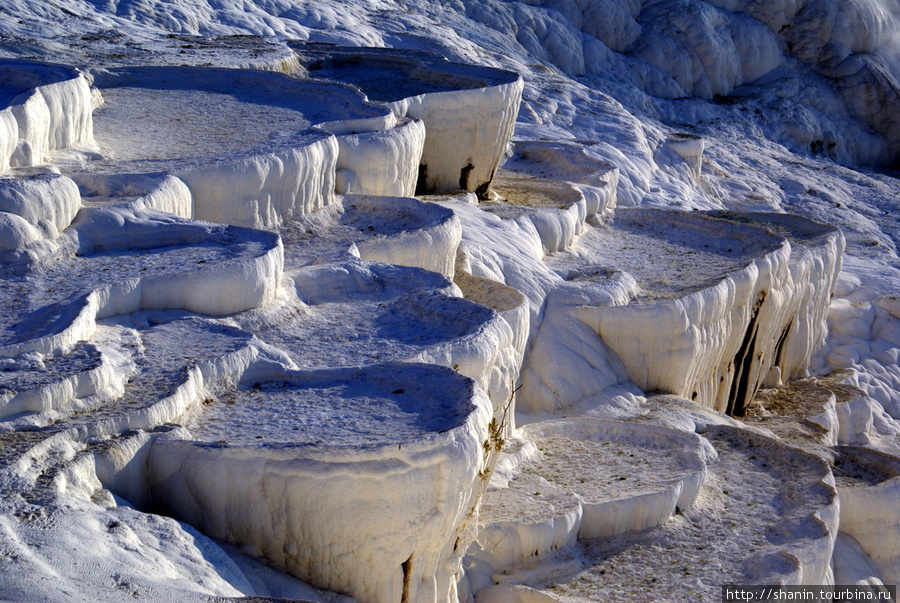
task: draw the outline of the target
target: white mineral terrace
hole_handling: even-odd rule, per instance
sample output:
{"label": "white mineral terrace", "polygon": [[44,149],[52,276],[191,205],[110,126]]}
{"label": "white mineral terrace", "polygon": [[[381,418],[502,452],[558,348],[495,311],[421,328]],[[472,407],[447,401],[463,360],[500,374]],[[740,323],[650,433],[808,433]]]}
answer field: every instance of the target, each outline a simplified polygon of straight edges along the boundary
{"label": "white mineral terrace", "polygon": [[528,439],[520,443],[521,450],[511,458],[518,466],[506,466],[484,498],[482,516],[485,526],[471,552],[470,583],[481,581],[480,587],[491,583],[490,575],[510,568],[535,556],[543,556],[572,544],[578,539],[604,538],[655,527],[666,522],[676,510],[685,510],[695,502],[706,475],[706,460],[712,450],[705,450],[703,441],[692,434],[631,423],[590,419],[573,419],[535,423],[522,427],[521,434]]}
{"label": "white mineral terrace", "polygon": [[[797,218],[774,218],[767,222],[756,216],[728,215],[729,220],[702,214],[619,209],[613,221],[589,229],[572,249],[548,259],[548,265],[567,282],[549,293],[544,318],[574,325],[582,324],[600,335],[599,341],[579,334],[578,346],[594,346],[593,356],[608,357],[611,349],[619,359],[627,377],[642,389],[677,394],[724,412],[741,414],[763,381],[805,375],[809,354],[824,340],[823,311],[840,266],[843,239],[838,231]],[[524,380],[529,408],[535,411],[566,407],[604,387],[624,380],[621,371],[601,376],[596,385],[573,389],[557,376],[542,376],[547,357],[555,344],[552,330],[544,341],[539,330],[531,363],[526,367]],[[592,363],[590,353],[578,351],[577,355]]]}
{"label": "white mineral terrace", "polygon": [[620,208],[611,222],[589,229],[571,252],[552,257],[548,264],[568,281],[590,279],[578,273],[585,266],[603,265],[611,269],[623,269],[634,277],[639,288],[636,301],[645,303],[682,296],[714,285],[731,273],[742,270],[755,259],[777,251],[783,246],[784,240],[760,229],[712,220],[704,216],[649,210],[635,210]]}
{"label": "white mineral terrace", "polygon": [[[721,581],[751,584],[806,584],[830,581],[830,554],[837,531],[838,517],[837,497],[827,462],[770,439],[730,427],[712,427],[703,435],[714,448],[716,460],[709,464],[704,486],[694,504],[657,528],[610,538],[587,539],[551,555],[535,557],[492,577],[500,585],[517,584],[530,586],[525,592],[533,596],[536,590],[556,601],[578,600],[579,596],[634,600],[653,597],[660,591],[673,600],[697,600],[720,597]],[[497,600],[514,589],[500,586],[491,593]],[[715,554],[709,554],[714,542],[727,542],[727,547],[715,546]],[[573,555],[578,563],[565,563]],[[630,501],[638,507],[638,498]]]}
{"label": "white mineral terrace", "polygon": [[295,284],[295,293],[264,308],[236,318],[236,323],[256,333],[263,340],[285,351],[298,365],[306,367],[353,366],[393,360],[428,362],[446,366],[474,379],[490,395],[496,414],[511,405],[511,383],[515,381],[521,356],[511,324],[494,310],[460,297],[459,289],[449,281],[432,272],[411,268],[350,260],[346,262],[309,267],[289,272]]}
{"label": "white mineral terrace", "polygon": [[462,425],[475,406],[471,384],[447,371],[410,364],[388,365],[378,363],[366,369],[330,370],[324,369],[283,374],[283,380],[253,381],[234,391],[227,392],[217,399],[206,400],[194,419],[185,423],[193,437],[200,441],[237,445],[280,444],[319,444],[353,449],[409,443],[434,433],[445,432]]}
{"label": "white mineral terrace", "polygon": [[263,305],[274,299],[283,262],[281,240],[271,233],[193,222],[154,210],[124,211],[105,216],[103,209],[83,210],[80,220],[67,230],[60,255],[26,280],[9,270],[1,277],[7,281],[2,288],[4,311],[0,325],[0,345],[4,355],[17,356],[25,353],[54,354],[64,351],[83,338],[91,336],[96,319],[144,309],[181,309],[212,315],[225,315]]}
{"label": "white mineral terrace", "polygon": [[493,189],[494,194],[491,201],[481,203],[480,207],[506,220],[516,221],[525,228],[532,228],[537,231],[545,254],[566,249],[572,245],[583,230],[587,216],[601,213],[597,211],[588,212],[586,199],[580,190],[568,182],[539,178],[508,175],[502,173],[495,179]]}
{"label": "white mineral terrace", "polygon": [[190,90],[166,90],[121,86],[103,90],[103,104],[94,114],[94,136],[103,155],[113,162],[170,159],[191,159],[235,152],[265,145],[277,132],[272,131],[273,123],[286,132],[307,130],[312,123],[300,107],[279,107],[255,97],[243,102],[231,94],[200,89]]}
{"label": "white mineral terrace", "polygon": [[0,173],[12,166],[32,166],[44,163],[46,155],[52,151],[90,142],[92,136],[91,93],[87,81],[81,72],[69,67],[35,62],[0,60],[0,73],[4,82],[0,112]]}
{"label": "white mineral terrace", "polygon": [[454,575],[442,568],[457,567],[469,537],[487,460],[482,453],[482,443],[488,439],[489,402],[473,383],[449,369],[419,364],[379,364],[363,368],[289,372],[268,376],[274,381],[250,380],[244,389],[229,392],[210,403],[187,425],[198,442],[161,438],[152,445],[148,465],[150,495],[158,504],[214,536],[251,547],[296,575],[324,587],[353,594],[358,601],[447,600],[455,591]]}
{"label": "white mineral terrace", "polygon": [[[401,145],[401,154],[409,166],[398,190],[402,193],[414,188],[414,171],[422,140],[407,136],[408,127],[398,126],[392,112],[366,102],[359,93],[345,86],[297,80],[278,73],[182,68],[129,68],[97,72],[94,83],[104,94],[104,103],[96,113],[95,139],[106,161],[89,163],[86,169],[124,172],[164,171],[178,175],[187,184],[193,199],[193,218],[250,226],[276,226],[283,221],[333,203],[338,168],[345,171],[344,181],[371,183],[367,173],[352,177],[354,166],[362,160],[343,154],[335,135],[386,130],[392,132],[385,144]],[[379,181],[374,192],[383,193],[384,183]],[[383,178],[400,174],[384,170]]]}
{"label": "white mineral terrace", "polygon": [[104,365],[102,353],[94,344],[82,342],[74,347],[68,355],[48,359],[43,365],[22,363],[16,371],[6,371],[2,373],[2,404],[0,414],[4,419],[14,419],[3,423],[1,428],[6,431],[18,428],[14,418],[18,415],[51,411],[55,407],[62,407],[67,402],[76,397],[86,397],[94,392],[93,383],[115,377],[112,367]]}
{"label": "white mineral terrace", "polygon": [[292,47],[297,54],[305,73],[312,77],[340,81],[352,84],[363,90],[371,100],[389,103],[421,95],[483,88],[487,86],[515,81],[519,77],[513,73],[448,62],[426,52],[403,51],[384,48],[353,48],[311,43],[296,43]]}
{"label": "white mineral terrace", "polygon": [[[499,519],[488,529],[475,558],[500,562],[489,580],[500,586],[484,592],[487,601],[502,601],[527,584],[519,601],[543,595],[562,602],[586,595],[605,598],[653,598],[660,588],[673,600],[697,600],[719,596],[721,582],[807,584],[830,580],[830,554],[838,522],[837,497],[827,462],[768,438],[729,426],[708,426],[701,441],[686,433],[654,434],[651,427],[637,423],[619,423],[600,430],[592,419],[576,418],[528,427],[540,450],[536,459],[524,464],[507,489],[497,488],[486,493],[487,516]],[[586,528],[578,506],[600,510],[591,526],[616,537],[597,538]],[[586,465],[574,460],[582,453],[599,454],[602,462]],[[729,543],[710,556],[709,546],[720,538]],[[613,517],[621,521],[618,525],[602,521]],[[626,531],[641,524],[652,529]],[[580,524],[579,543],[571,545]],[[677,507],[680,514],[664,520]],[[520,542],[526,550],[515,549]]]}
{"label": "white mineral terrace", "polygon": [[[252,148],[273,134],[297,132],[314,125],[330,126],[339,132],[381,129],[393,124],[383,107],[366,102],[358,93],[346,86],[293,78],[278,73],[244,70],[179,67],[123,67],[95,72],[93,83],[104,96],[103,105],[94,113],[98,120],[94,132],[102,149],[106,144],[112,149],[134,143],[134,139],[146,138],[149,145],[170,141],[174,145],[162,158],[193,158],[199,156],[213,156],[224,152]],[[109,159],[120,161],[154,159],[154,149],[151,145],[146,153],[134,148],[129,158],[113,156]],[[246,131],[239,134],[235,127],[246,124]],[[192,137],[199,148],[185,145]]]}
{"label": "white mineral terrace", "polygon": [[461,238],[461,226],[452,212],[438,206],[406,197],[345,195],[341,203],[306,220],[300,219],[285,225],[281,232],[285,244],[287,265],[298,268],[328,258],[332,259],[354,256],[367,260],[414,266],[438,272],[452,279],[455,265],[455,252]]}
{"label": "white mineral terrace", "polygon": [[564,142],[555,142],[524,140],[515,140],[513,147],[514,154],[503,164],[503,171],[498,175],[503,176],[511,172],[526,177],[536,177],[564,181],[578,189],[585,198],[586,215],[604,214],[615,208],[617,201],[616,190],[620,171],[615,166],[589,155],[586,148],[582,145]]}
{"label": "white mineral terrace", "polygon": [[114,30],[102,30],[82,35],[71,41],[70,48],[76,56],[81,55],[83,64],[125,67],[141,65],[172,66],[215,66],[244,69],[251,69],[290,73],[296,72],[300,67],[295,53],[285,45],[254,37],[239,35],[204,36],[187,33],[171,33],[158,39],[136,41],[134,45],[143,50],[136,55],[121,52],[118,45],[122,38],[121,33]]}
{"label": "white mineral terrace", "polygon": [[516,119],[523,83],[516,73],[494,69],[486,69],[445,61],[427,53],[381,49],[354,49],[312,44],[294,44],[306,76],[349,83],[363,91],[369,99],[386,103],[397,115],[419,119],[425,124],[426,138],[419,169],[420,177],[419,192],[463,189],[476,192],[486,198],[505,149],[492,141],[509,140]]}
{"label": "white mineral terrace", "polygon": [[[65,540],[58,552],[76,560],[43,564],[69,579],[101,534],[127,533],[104,562],[170,571],[185,578],[152,594],[190,600],[254,595],[368,603],[477,603],[674,598],[716,597],[726,583],[887,583],[900,577],[895,505],[900,461],[886,453],[837,444],[894,444],[898,430],[848,375],[798,382],[827,335],[828,306],[840,272],[844,240],[839,230],[790,215],[617,208],[618,168],[599,158],[593,143],[516,140],[501,170],[524,90],[522,78],[509,71],[452,63],[415,50],[357,49],[297,42],[292,55],[232,53],[243,66],[275,68],[305,76],[246,69],[118,66],[94,69],[90,79],[74,68],[0,60],[0,498],[0,529],[24,551],[39,551],[48,538]],[[661,157],[700,183],[704,141],[699,135],[657,133]],[[186,542],[178,570],[161,551],[164,542]],[[202,41],[174,35],[168,50]],[[71,523],[68,536],[35,528]],[[207,48],[212,53],[241,41],[216,39]],[[288,574],[256,569],[250,556]],[[76,598],[97,585],[78,582]]]}

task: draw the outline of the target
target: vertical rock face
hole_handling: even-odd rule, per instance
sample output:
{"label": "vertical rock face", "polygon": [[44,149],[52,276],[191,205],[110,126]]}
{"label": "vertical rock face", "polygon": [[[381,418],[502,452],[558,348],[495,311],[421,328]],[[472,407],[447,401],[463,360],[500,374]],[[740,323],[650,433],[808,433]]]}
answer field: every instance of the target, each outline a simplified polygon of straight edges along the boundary
{"label": "vertical rock face", "polygon": [[900,100],[900,84],[895,73],[886,68],[884,57],[896,52],[896,32],[899,24],[900,6],[895,0],[852,0],[845,2],[826,0],[811,0],[798,2],[711,2],[729,10],[744,12],[764,23],[788,56],[795,58],[814,71],[831,79],[851,115],[886,139],[889,150],[875,161],[882,163],[896,162],[900,156],[899,126],[896,122]]}
{"label": "vertical rock face", "polygon": [[424,147],[426,132],[422,122],[414,120],[405,120],[397,127],[387,131],[345,134],[338,137],[339,151],[337,166],[338,172],[337,193],[355,193],[384,196],[411,196],[415,194],[418,170]]}
{"label": "vertical rock face", "polygon": [[[455,600],[455,584],[463,555],[474,534],[477,502],[489,469],[485,446],[490,444],[491,401],[472,382],[449,369],[417,364],[394,364],[363,368],[309,371],[271,375],[278,381],[258,383],[257,391],[239,392],[226,413],[208,424],[201,415],[192,428],[198,441],[157,439],[148,461],[151,496],[170,512],[214,536],[240,544],[309,582],[352,595],[361,602],[442,602]],[[332,415],[336,404],[344,409],[341,422],[296,419],[291,410]],[[230,435],[229,442],[216,442],[222,432]],[[223,420],[241,428],[229,430]]]}
{"label": "vertical rock face", "polygon": [[[11,166],[34,166],[44,162],[47,154],[51,151],[91,142],[93,138],[92,123],[92,97],[89,84],[82,73],[76,69],[43,63],[8,60],[0,60],[0,78],[3,82],[3,95],[9,99],[9,104],[0,104],[0,119],[4,132],[0,137],[6,150],[0,150],[0,171]],[[14,129],[10,117],[14,118],[16,125]]]}
{"label": "vertical rock face", "polygon": [[423,120],[426,128],[426,141],[421,163],[424,186],[420,185],[422,191],[442,191],[459,189],[477,192],[480,197],[486,197],[507,143],[512,135],[524,84],[520,78],[510,82],[475,89],[420,95],[393,103],[395,112]]}
{"label": "vertical rock face", "polygon": [[784,381],[807,377],[810,358],[822,346],[828,331],[827,316],[832,294],[842,267],[845,244],[843,235],[838,229],[795,216],[776,214],[721,214],[713,213],[769,228],[787,238],[791,245],[791,254],[789,268],[793,290],[788,306],[787,318],[776,331],[775,346],[770,362]]}
{"label": "vertical rock face", "polygon": [[885,53],[896,52],[896,32],[900,22],[900,5],[894,0],[854,0],[846,2],[831,2],[824,0],[814,0],[805,4],[783,28],[788,50],[810,68],[833,80],[847,108],[851,114],[887,140],[890,155],[881,161],[894,162],[900,160],[900,127],[897,116],[900,109],[900,83],[897,79],[898,75],[888,68],[884,59]]}
{"label": "vertical rock face", "polygon": [[764,359],[771,358],[776,326],[786,314],[784,289],[789,288],[787,268],[790,248],[785,245],[751,261],[743,270],[730,273],[713,286],[673,299],[662,299],[654,302],[604,308],[582,313],[582,317],[621,358],[631,379],[644,391],[658,391],[677,394],[729,414],[742,411],[769,370]]}
{"label": "vertical rock face", "polygon": [[[595,238],[595,247],[572,260],[555,259],[552,265],[559,271],[572,269],[570,281],[549,293],[543,321],[523,372],[523,410],[544,411],[567,407],[610,386],[630,380],[642,390],[676,394],[728,414],[741,414],[773,369],[786,379],[804,376],[810,356],[825,339],[827,305],[841,265],[843,239],[839,231],[797,217],[730,214],[714,214],[729,220],[688,214],[619,209],[616,220]],[[608,270],[586,270],[583,263],[605,261],[627,274],[621,275]],[[615,246],[618,229],[635,234],[622,238],[622,249],[632,247],[644,250],[633,256]],[[562,354],[574,354],[573,362],[551,363],[549,359]],[[578,329],[586,327],[600,337],[598,341]],[[776,227],[779,236],[757,226]],[[679,241],[677,233],[695,233]]]}
{"label": "vertical rock face", "polygon": [[513,132],[524,83],[518,75],[508,71],[448,62],[429,53],[377,48],[352,49],[300,43],[293,45],[308,76],[316,78],[328,78],[358,86],[370,99],[385,103],[399,116],[413,118],[424,123],[425,139],[419,169],[417,193],[463,190],[475,192],[482,198],[487,196],[494,176]]}

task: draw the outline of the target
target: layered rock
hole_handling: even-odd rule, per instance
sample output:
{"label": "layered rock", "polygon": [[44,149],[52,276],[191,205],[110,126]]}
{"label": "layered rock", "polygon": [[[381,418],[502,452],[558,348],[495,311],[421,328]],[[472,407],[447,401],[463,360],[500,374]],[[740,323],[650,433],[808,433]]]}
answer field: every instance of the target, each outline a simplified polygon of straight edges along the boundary
{"label": "layered rock", "polygon": [[54,64],[5,59],[0,62],[0,72],[3,83],[0,95],[0,173],[12,166],[34,166],[44,163],[52,151],[92,142],[92,119],[93,99],[88,80],[82,72],[73,68]]}
{"label": "layered rock", "polygon": [[[810,354],[825,340],[825,312],[840,265],[843,240],[839,232],[798,218],[749,216],[725,223],[713,217],[643,210],[618,210],[616,221],[585,238],[584,250],[568,261],[554,260],[554,267],[573,282],[550,294],[560,305],[547,305],[545,320],[562,311],[576,320],[564,319],[572,325],[584,324],[600,336],[599,343],[574,332],[567,343],[558,339],[555,330],[548,328],[544,341],[539,330],[534,351],[572,345],[572,349],[594,348],[589,352],[575,352],[587,362],[609,367],[606,379],[596,371],[584,371],[597,381],[590,384],[555,377],[540,360],[533,361],[525,370],[527,408],[546,411],[569,405],[608,386],[624,381],[619,362],[628,378],[644,391],[660,391],[679,395],[724,412],[741,414],[759,387],[770,377],[770,370],[789,378],[804,376]],[[777,228],[782,237],[746,223],[757,220]],[[617,224],[630,234],[616,245]],[[618,265],[628,272],[619,278],[611,268]],[[591,270],[583,268],[603,258],[604,264]],[[594,288],[600,296],[592,303],[586,301]],[[580,280],[598,284],[580,289]],[[645,235],[652,248],[640,244]],[[673,329],[664,335],[663,324]]]}
{"label": "layered rock", "polygon": [[424,52],[372,48],[354,49],[304,43],[291,45],[298,54],[306,76],[346,82],[358,87],[371,100],[385,103],[398,116],[418,119],[425,125],[425,143],[419,167],[418,193],[463,189],[486,197],[514,127],[524,82],[517,74],[501,70],[449,62]]}
{"label": "layered rock", "polygon": [[[153,444],[148,463],[151,496],[171,512],[214,536],[243,545],[306,580],[334,590],[350,593],[359,601],[446,601],[455,596],[455,578],[472,526],[486,460],[481,445],[489,439],[490,402],[471,382],[449,369],[413,364],[372,366],[364,369],[335,369],[255,376],[248,384],[259,389],[238,391],[196,421],[192,430],[199,441],[159,439]],[[335,423],[335,410],[344,418]]]}

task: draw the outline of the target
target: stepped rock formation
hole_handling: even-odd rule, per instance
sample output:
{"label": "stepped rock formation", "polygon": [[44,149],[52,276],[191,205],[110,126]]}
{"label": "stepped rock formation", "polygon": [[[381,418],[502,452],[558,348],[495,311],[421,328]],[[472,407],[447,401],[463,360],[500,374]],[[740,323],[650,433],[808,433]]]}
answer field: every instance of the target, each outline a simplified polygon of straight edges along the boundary
{"label": "stepped rock formation", "polygon": [[[643,94],[726,105],[755,87],[783,91],[785,73],[814,73],[865,135],[822,140],[809,152],[881,164],[896,159],[896,81],[883,50],[891,11],[871,3],[699,1],[658,2],[556,1],[477,3],[458,2],[474,36],[526,48],[531,62],[477,55],[490,68],[423,52],[411,21],[331,35],[396,41],[397,49],[280,41],[172,34],[144,66],[120,58],[115,33],[94,36],[109,56],[88,68],[13,58],[0,59],[0,550],[3,597],[208,600],[260,596],[322,601],[473,602],[712,597],[722,584],[889,584],[898,577],[896,494],[900,429],[889,386],[900,315],[893,296],[853,298],[866,288],[843,273],[845,250],[863,237],[824,223],[843,206],[809,180],[780,180],[778,193],[814,196],[829,208],[812,217],[760,210],[757,196],[727,170],[740,170],[695,127],[644,126],[602,95],[580,100],[593,76],[621,61],[640,65],[620,76]],[[885,372],[815,372],[844,360],[854,370],[870,351]],[[586,107],[615,125],[577,137]],[[661,203],[660,182],[681,193],[681,210]],[[510,66],[564,95],[548,98]],[[301,9],[294,6],[264,26],[279,28]],[[94,548],[102,568],[84,573]],[[156,17],[141,6],[135,23]],[[811,132],[799,123],[794,142]]]}

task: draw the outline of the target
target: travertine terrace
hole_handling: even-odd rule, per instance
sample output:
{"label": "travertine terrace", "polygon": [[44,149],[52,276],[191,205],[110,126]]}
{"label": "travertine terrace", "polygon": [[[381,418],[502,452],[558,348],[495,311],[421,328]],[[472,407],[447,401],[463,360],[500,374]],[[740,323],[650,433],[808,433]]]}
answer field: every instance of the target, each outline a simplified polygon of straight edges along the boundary
{"label": "travertine terrace", "polygon": [[[236,68],[109,62],[87,69],[19,59],[0,59],[0,525],[13,546],[8,572],[30,572],[29,552],[51,538],[103,543],[120,560],[83,579],[90,544],[75,545],[68,565],[53,552],[37,566],[59,580],[53,596],[168,596],[195,601],[270,593],[328,601],[411,603],[570,600],[587,583],[596,597],[622,592],[634,598],[715,596],[720,582],[818,584],[897,580],[896,526],[896,428],[847,376],[810,382],[815,354],[829,341],[828,319],[847,241],[839,229],[809,218],[756,211],[684,211],[619,205],[620,166],[595,152],[599,142],[531,138],[516,129],[526,84],[515,71],[450,61],[426,52],[291,41],[269,57],[233,56]],[[659,163],[700,187],[705,167],[703,136],[675,131],[655,134]],[[668,82],[709,97],[737,84],[737,78],[707,76]],[[665,544],[696,581],[681,582],[662,568]],[[151,577],[154,564],[193,576],[184,584]],[[636,554],[659,579],[635,585]],[[174,562],[163,543],[191,541]],[[881,317],[898,316],[896,300],[883,299]],[[852,445],[885,444],[879,452]],[[650,53],[637,36],[635,53]]]}

